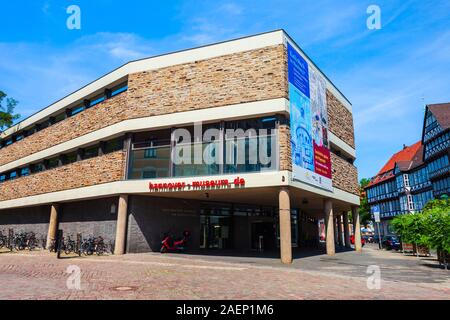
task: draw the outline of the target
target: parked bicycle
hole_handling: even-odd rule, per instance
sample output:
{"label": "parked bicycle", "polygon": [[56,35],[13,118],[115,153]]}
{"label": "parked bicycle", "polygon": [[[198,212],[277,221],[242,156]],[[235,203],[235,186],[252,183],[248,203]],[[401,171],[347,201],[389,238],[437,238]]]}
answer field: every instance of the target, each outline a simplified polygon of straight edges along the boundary
{"label": "parked bicycle", "polygon": [[0,249],[4,247],[8,247],[8,236],[4,235],[1,230],[0,232]]}

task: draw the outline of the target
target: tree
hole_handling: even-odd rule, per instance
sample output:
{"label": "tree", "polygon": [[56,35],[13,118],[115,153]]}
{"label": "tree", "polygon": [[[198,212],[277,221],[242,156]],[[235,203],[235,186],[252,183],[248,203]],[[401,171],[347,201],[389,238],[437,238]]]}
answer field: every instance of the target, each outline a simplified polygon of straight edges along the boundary
{"label": "tree", "polygon": [[366,193],[364,189],[370,182],[370,179],[364,178],[363,177],[360,181],[360,186],[359,184],[361,196],[360,197],[360,205],[359,209],[360,221],[361,225],[367,225],[371,219],[370,206],[369,206],[367,197]]}
{"label": "tree", "polygon": [[[392,224],[397,233],[401,236],[403,243],[412,243],[436,249],[445,256],[450,254],[450,199],[437,199],[428,202],[424,207],[422,212],[398,216],[393,219]],[[444,257],[444,266],[447,262]]]}
{"label": "tree", "polygon": [[[18,101],[12,98],[8,98],[6,93],[0,90],[0,131],[2,131],[6,128],[8,128],[12,126],[15,120],[19,119],[20,115],[14,113],[14,109],[15,107],[18,103]],[[4,105],[3,101],[7,102]]]}
{"label": "tree", "polygon": [[446,200],[433,200],[428,202],[425,206],[422,213],[425,221],[425,230],[424,241],[431,247],[443,252],[450,253],[450,200],[444,199]]}
{"label": "tree", "polygon": [[422,213],[415,213],[411,214],[406,214],[397,216],[392,220],[391,224],[398,235],[400,236],[403,243],[409,243],[419,245],[427,245],[427,242],[425,238],[426,230],[426,222]]}

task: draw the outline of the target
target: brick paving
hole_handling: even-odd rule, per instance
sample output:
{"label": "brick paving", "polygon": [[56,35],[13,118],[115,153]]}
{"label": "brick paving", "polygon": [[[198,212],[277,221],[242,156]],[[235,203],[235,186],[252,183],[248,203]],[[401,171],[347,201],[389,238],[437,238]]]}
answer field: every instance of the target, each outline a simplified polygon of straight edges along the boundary
{"label": "brick paving", "polygon": [[[368,248],[361,254],[352,251],[337,254],[333,257],[315,255],[295,260],[291,266],[282,266],[277,259],[263,258],[189,255],[131,254],[120,256],[88,257],[56,259],[55,255],[45,252],[0,253],[0,299],[214,299],[413,299],[450,299],[450,270],[429,267],[431,259],[420,259]],[[367,289],[367,266],[375,262],[380,266],[382,274],[381,289]],[[69,265],[77,265],[81,270],[81,290],[67,289],[66,282],[69,276],[66,270]]]}

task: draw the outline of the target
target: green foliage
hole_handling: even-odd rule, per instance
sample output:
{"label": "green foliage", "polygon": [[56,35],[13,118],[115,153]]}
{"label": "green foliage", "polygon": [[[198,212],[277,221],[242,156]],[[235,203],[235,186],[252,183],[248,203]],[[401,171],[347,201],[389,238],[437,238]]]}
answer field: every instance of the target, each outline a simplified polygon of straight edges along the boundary
{"label": "green foliage", "polygon": [[422,213],[426,222],[425,226],[426,230],[424,237],[429,246],[438,250],[450,253],[450,200],[434,200],[427,203]]}
{"label": "green foliage", "polygon": [[425,206],[422,212],[418,213],[401,215],[394,218],[392,222],[393,227],[400,236],[404,243],[413,243],[437,249],[450,253],[450,200],[432,200]]}
{"label": "green foliage", "polygon": [[[7,94],[0,90],[0,131],[13,125],[14,121],[20,118],[20,115],[14,113],[14,110],[15,106],[19,103],[15,99],[7,97]],[[4,105],[3,101],[7,102]]]}
{"label": "green foliage", "polygon": [[[367,225],[371,219],[370,206],[369,207],[367,196],[361,197],[361,201],[359,209],[360,221],[361,225]],[[360,190],[363,191],[366,186],[370,183],[370,179],[364,178],[360,180]]]}

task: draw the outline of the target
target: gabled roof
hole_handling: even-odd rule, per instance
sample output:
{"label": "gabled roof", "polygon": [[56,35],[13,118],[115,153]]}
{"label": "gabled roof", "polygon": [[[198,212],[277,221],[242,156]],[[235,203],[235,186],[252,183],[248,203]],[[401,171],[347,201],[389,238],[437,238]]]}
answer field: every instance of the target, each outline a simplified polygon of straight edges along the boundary
{"label": "gabled roof", "polygon": [[386,172],[394,169],[396,163],[406,161],[411,162],[414,158],[421,147],[423,142],[419,141],[414,144],[410,146],[404,146],[404,148],[400,151],[394,154],[382,168],[378,173],[377,175],[379,175]]}
{"label": "gabled roof", "polygon": [[421,141],[419,141],[414,144],[410,146],[406,146],[400,151],[394,154],[381,169],[376,176],[372,178],[370,184],[369,182],[368,187],[377,184],[395,177],[394,170],[397,164],[400,171],[407,171],[420,165],[423,163],[422,154],[423,156],[423,146]]}
{"label": "gabled roof", "polygon": [[441,103],[439,104],[430,104],[429,103],[428,108],[432,113],[436,119],[443,130],[450,128],[450,103]]}

